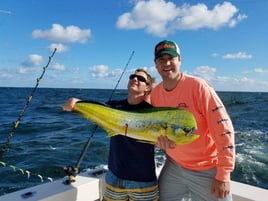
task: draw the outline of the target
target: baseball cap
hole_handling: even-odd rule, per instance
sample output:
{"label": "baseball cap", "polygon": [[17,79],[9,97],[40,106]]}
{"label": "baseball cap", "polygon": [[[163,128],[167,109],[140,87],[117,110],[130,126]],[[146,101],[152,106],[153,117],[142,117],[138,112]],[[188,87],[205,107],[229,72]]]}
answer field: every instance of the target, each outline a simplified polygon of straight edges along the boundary
{"label": "baseball cap", "polygon": [[164,40],[160,42],[155,46],[154,56],[155,54],[155,59],[163,55],[164,54],[168,54],[174,57],[179,56],[180,54],[180,50],[178,46],[175,42],[167,40]]}

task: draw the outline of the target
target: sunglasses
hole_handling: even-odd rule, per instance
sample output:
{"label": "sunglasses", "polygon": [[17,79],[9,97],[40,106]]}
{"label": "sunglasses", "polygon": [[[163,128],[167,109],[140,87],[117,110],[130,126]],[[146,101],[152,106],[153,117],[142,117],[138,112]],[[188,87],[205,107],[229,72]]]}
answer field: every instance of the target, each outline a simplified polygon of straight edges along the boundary
{"label": "sunglasses", "polygon": [[129,77],[130,81],[131,80],[135,78],[137,78],[138,81],[143,82],[147,84],[148,84],[146,79],[142,76],[141,75],[131,74]]}

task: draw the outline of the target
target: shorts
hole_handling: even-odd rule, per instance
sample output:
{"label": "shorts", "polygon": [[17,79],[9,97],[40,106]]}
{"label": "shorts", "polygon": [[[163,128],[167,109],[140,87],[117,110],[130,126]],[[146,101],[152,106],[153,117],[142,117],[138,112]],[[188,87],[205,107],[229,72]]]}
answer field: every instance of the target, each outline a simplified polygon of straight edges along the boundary
{"label": "shorts", "polygon": [[173,160],[171,158],[167,157],[165,164],[162,170],[159,178],[159,182],[160,196],[161,201],[232,201],[232,195],[228,194],[225,198],[221,199],[216,199],[211,193],[211,185],[214,178],[216,174],[216,168],[208,169],[209,170],[195,171],[189,170],[184,168],[179,165]]}
{"label": "shorts", "polygon": [[126,200],[133,201],[158,201],[159,199],[159,193],[158,184],[157,180],[150,182],[143,182],[127,180],[121,179],[117,177],[109,170],[107,171],[105,178],[105,186],[104,197],[104,201],[128,201]]}

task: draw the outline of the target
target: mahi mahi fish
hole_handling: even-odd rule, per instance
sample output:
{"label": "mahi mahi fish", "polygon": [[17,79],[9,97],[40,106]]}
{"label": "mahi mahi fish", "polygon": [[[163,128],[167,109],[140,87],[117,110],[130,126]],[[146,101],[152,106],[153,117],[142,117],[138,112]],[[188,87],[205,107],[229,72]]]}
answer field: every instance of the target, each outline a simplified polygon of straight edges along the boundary
{"label": "mahi mahi fish", "polygon": [[109,137],[117,135],[122,135],[133,138],[146,143],[156,144],[159,136],[165,136],[176,144],[181,145],[190,143],[196,140],[200,136],[192,132],[197,128],[194,116],[188,111],[176,108],[166,107],[155,107],[132,111],[124,111],[112,108],[102,103],[90,101],[78,101],[74,107],[74,111],[79,113],[83,117],[94,123],[105,130]]}

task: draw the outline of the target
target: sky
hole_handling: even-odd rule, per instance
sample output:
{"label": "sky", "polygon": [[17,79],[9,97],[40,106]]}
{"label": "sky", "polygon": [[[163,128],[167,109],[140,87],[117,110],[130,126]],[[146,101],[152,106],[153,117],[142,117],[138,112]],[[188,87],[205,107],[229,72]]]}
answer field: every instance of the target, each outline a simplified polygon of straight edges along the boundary
{"label": "sky", "polygon": [[[233,91],[268,92],[268,0],[241,0],[227,1],[209,0],[205,1],[189,0],[40,0],[1,0],[0,5],[0,87],[34,87],[39,77],[45,72],[39,83],[39,87],[58,88],[81,88],[126,89],[129,74],[133,73],[135,69],[142,68],[148,71],[155,78],[158,84],[161,80],[154,63],[154,46],[159,42],[166,39],[175,41],[180,47],[182,63],[181,72],[200,77],[206,80],[218,91]],[[51,61],[47,68],[44,68],[48,63],[50,57]],[[52,58],[51,54],[57,48]]]}

